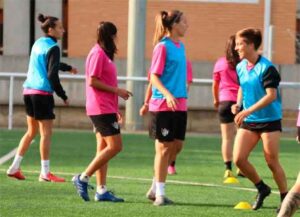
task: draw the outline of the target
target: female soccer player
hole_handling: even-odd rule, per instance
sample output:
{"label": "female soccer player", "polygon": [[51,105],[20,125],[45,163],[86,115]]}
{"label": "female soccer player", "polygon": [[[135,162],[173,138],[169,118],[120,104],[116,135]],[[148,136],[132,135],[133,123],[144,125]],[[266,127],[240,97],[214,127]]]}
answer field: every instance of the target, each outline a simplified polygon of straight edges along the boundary
{"label": "female soccer player", "polygon": [[[290,217],[294,215],[294,214],[300,206],[300,173],[299,171],[298,177],[295,184],[294,185],[285,198],[281,206],[280,212],[279,213],[277,217]],[[300,104],[299,106],[299,110],[297,124],[297,141],[300,145]]]}
{"label": "female soccer player", "polygon": [[187,86],[186,81],[187,71],[185,49],[183,44],[180,40],[185,34],[188,27],[187,20],[184,14],[177,10],[168,12],[162,11],[156,16],[156,28],[154,38],[154,43],[155,47],[153,52],[152,63],[150,69],[150,81],[152,85],[152,96],[149,102],[149,109],[151,116],[150,136],[155,139],[155,144],[154,177],[153,182],[151,187],[147,193],[147,198],[154,201],[153,204],[158,206],[171,204],[174,203],[165,196],[165,185],[168,165],[170,161],[171,152],[176,148],[176,143],[182,143],[185,137],[187,118]]}
{"label": "female soccer player", "polygon": [[[294,215],[297,210],[300,206],[300,171],[296,182],[287,195],[283,201],[281,206],[280,211],[277,217],[290,217]],[[298,141],[299,143],[299,140]]]}
{"label": "female soccer player", "polygon": [[[175,167],[177,155],[180,153],[183,147],[183,142],[179,141],[176,142],[176,147],[171,154],[170,161],[168,168],[168,173],[169,175],[173,175],[177,174],[176,167]],[[146,90],[144,103],[140,109],[140,115],[143,116],[149,111],[149,102],[151,98],[152,94],[152,87],[151,83],[149,83]],[[192,72],[192,65],[190,61],[187,61],[187,85],[188,91],[192,81],[193,77]]]}
{"label": "female soccer player", "polygon": [[118,109],[118,96],[126,100],[133,94],[124,89],[118,88],[117,79],[117,70],[114,62],[113,62],[117,49],[115,44],[115,40],[117,36],[117,28],[112,22],[101,22],[100,23],[97,29],[97,43],[90,51],[86,60],[86,111],[92,122],[96,133],[97,147],[97,153],[84,172],[73,177],[73,182],[79,194],[85,201],[89,201],[89,197],[87,189],[89,180],[92,175],[96,172],[97,190],[94,200],[99,201],[124,202],[124,200],[115,196],[112,192],[108,191],[106,185],[106,181],[108,165],[109,160],[118,154],[122,149],[122,142],[119,123],[120,117]]}
{"label": "female soccer player", "polygon": [[[279,142],[281,130],[281,126],[282,112],[280,94],[278,88],[281,79],[278,72],[272,63],[267,59],[259,54],[257,50],[261,44],[262,38],[260,30],[252,28],[247,28],[241,30],[236,33],[236,49],[242,61],[237,66],[237,73],[240,86],[238,94],[237,103],[232,106],[232,112],[236,115],[234,120],[239,128],[236,137],[234,146],[233,157],[235,163],[242,172],[256,187],[258,191],[256,200],[252,208],[256,210],[262,207],[264,199],[271,193],[271,188],[263,182],[261,178],[257,173],[254,167],[248,160],[250,154],[261,138],[262,141],[265,160],[280,191],[281,200],[283,200],[287,193],[287,183],[285,174],[283,169],[279,162]],[[242,104],[243,111],[239,111]]]}
{"label": "female soccer player", "polygon": [[53,121],[56,118],[53,112],[54,104],[53,91],[63,100],[65,105],[69,104],[68,98],[61,85],[58,73],[59,70],[65,71],[69,71],[72,73],[77,73],[77,69],[60,62],[60,51],[57,42],[63,36],[64,30],[62,23],[58,18],[39,14],[38,19],[42,23],[41,28],[45,34],[45,36],[38,39],[34,44],[31,51],[28,73],[27,74],[27,78],[23,86],[24,90],[23,93],[27,116],[27,131],[20,141],[18,149],[13,162],[7,171],[7,175],[20,180],[24,180],[25,178],[20,169],[21,162],[32,141],[39,130],[40,136],[41,174],[40,172],[39,181],[64,182],[65,180],[52,174],[50,171],[50,149]]}
{"label": "female soccer player", "polygon": [[218,59],[214,66],[213,75],[213,80],[212,91],[214,107],[218,110],[219,117],[221,130],[222,140],[222,145],[221,147],[223,160],[226,167],[224,178],[233,177],[232,168],[232,155],[233,145],[235,133],[234,116],[231,111],[231,105],[236,104],[237,94],[239,87],[235,68],[239,61],[239,56],[235,49],[235,35],[230,36],[226,43],[225,50],[225,57]]}

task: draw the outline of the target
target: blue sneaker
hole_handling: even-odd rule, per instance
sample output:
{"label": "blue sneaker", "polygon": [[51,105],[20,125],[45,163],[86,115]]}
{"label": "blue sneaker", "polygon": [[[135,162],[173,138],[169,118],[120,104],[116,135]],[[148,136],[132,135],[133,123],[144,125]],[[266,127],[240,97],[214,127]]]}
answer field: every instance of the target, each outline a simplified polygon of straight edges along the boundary
{"label": "blue sneaker", "polygon": [[96,192],[95,196],[94,200],[95,198],[95,201],[103,201],[118,202],[124,202],[124,199],[116,197],[111,191],[108,191],[103,194],[100,194]]}
{"label": "blue sneaker", "polygon": [[88,183],[86,182],[81,181],[80,178],[80,174],[77,175],[72,178],[73,183],[76,188],[78,193],[84,201],[89,201],[90,199],[88,195],[87,187],[88,189]]}

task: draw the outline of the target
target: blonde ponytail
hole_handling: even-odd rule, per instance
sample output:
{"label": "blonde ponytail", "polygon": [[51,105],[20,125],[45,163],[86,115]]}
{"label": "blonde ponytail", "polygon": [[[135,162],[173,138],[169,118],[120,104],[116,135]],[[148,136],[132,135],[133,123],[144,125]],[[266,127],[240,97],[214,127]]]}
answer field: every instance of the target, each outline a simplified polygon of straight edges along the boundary
{"label": "blonde ponytail", "polygon": [[161,11],[157,16],[156,14],[155,23],[155,29],[153,41],[153,45],[155,46],[167,33],[167,29],[164,24],[165,24],[165,21],[168,15],[169,14],[165,11]]}

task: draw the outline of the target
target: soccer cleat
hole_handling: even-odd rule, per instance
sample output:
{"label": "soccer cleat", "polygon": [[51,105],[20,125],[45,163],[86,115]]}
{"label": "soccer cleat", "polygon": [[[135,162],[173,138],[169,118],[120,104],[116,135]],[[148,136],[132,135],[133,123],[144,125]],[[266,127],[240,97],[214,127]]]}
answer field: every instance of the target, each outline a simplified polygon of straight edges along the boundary
{"label": "soccer cleat", "polygon": [[8,168],[7,172],[7,176],[20,180],[25,180],[25,177],[22,173],[21,169],[18,169],[16,172],[12,173],[10,168],[9,170]]}
{"label": "soccer cleat", "polygon": [[83,200],[85,201],[89,201],[90,199],[89,197],[87,187],[88,189],[88,183],[86,182],[81,181],[80,178],[80,174],[77,175],[72,178],[73,183],[76,188],[78,193]]}
{"label": "soccer cleat", "polygon": [[234,176],[231,170],[227,169],[226,171],[225,169],[224,178],[234,177]]}
{"label": "soccer cleat", "polygon": [[161,206],[170,205],[174,204],[174,202],[166,197],[167,196],[156,196],[156,198],[154,202],[153,201],[153,205],[157,206]]}
{"label": "soccer cleat", "polygon": [[155,198],[155,193],[153,192],[151,188],[150,188],[146,194],[146,198],[152,201],[155,201],[156,197]]}
{"label": "soccer cleat", "polygon": [[65,182],[65,179],[60,177],[56,176],[53,174],[49,172],[46,176],[44,176],[41,174],[40,173],[39,180],[41,182]]}
{"label": "soccer cleat", "polygon": [[170,166],[172,165],[168,166],[168,174],[171,175],[175,175],[176,174],[176,170],[175,166]]}
{"label": "soccer cleat", "polygon": [[99,194],[97,191],[94,198],[95,200],[96,201],[103,201],[118,202],[124,202],[124,199],[116,197],[113,193],[114,192],[108,191],[103,194]]}
{"label": "soccer cleat", "polygon": [[263,190],[259,191],[256,197],[256,200],[252,206],[253,211],[254,210],[257,210],[261,208],[263,204],[264,199],[268,196],[269,196],[271,192],[271,188],[268,186],[266,186]]}

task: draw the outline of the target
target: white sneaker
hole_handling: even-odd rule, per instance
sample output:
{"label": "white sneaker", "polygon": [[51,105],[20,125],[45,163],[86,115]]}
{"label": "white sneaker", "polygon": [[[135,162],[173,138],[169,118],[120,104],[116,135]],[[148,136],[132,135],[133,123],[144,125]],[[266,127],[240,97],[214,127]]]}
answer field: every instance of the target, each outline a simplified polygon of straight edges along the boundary
{"label": "white sneaker", "polygon": [[157,206],[161,206],[170,205],[174,204],[174,202],[166,197],[167,196],[157,196],[154,202],[153,201],[153,205]]}
{"label": "white sneaker", "polygon": [[146,194],[147,199],[152,200],[150,201],[155,201],[156,197],[155,198],[155,193],[153,192],[151,188],[150,188]]}

